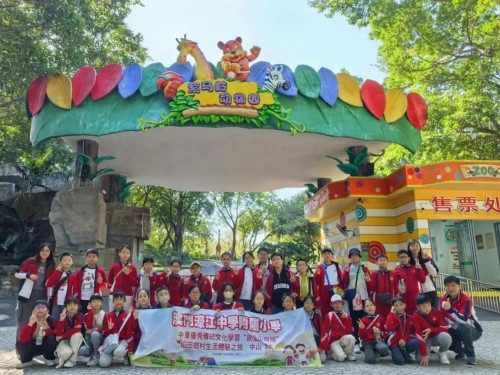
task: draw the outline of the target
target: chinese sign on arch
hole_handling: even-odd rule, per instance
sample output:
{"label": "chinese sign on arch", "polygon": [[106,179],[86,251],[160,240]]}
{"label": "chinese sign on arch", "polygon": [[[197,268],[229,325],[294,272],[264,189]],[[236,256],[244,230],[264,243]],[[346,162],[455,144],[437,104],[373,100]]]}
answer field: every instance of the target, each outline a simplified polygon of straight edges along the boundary
{"label": "chinese sign on arch", "polygon": [[188,309],[175,307],[170,309],[140,310],[139,323],[142,333],[141,341],[132,361],[137,366],[151,367],[186,366],[184,367],[226,365],[230,366],[301,367],[320,367],[321,363],[309,319],[302,309],[268,316],[233,310],[218,312],[210,310],[201,310],[194,312]]}

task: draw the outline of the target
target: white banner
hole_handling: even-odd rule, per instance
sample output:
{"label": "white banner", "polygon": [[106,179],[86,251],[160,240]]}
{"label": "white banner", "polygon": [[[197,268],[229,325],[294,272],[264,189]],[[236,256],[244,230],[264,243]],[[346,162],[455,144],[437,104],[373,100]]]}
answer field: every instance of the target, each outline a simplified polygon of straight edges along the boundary
{"label": "white banner", "polygon": [[170,366],[223,365],[248,365],[282,367],[293,367],[321,366],[309,318],[303,309],[272,315],[264,315],[232,310],[219,312],[211,310],[194,311],[184,308],[176,308],[145,310],[139,311],[139,323],[142,333],[142,338],[133,359],[133,363],[140,366],[158,367]]}

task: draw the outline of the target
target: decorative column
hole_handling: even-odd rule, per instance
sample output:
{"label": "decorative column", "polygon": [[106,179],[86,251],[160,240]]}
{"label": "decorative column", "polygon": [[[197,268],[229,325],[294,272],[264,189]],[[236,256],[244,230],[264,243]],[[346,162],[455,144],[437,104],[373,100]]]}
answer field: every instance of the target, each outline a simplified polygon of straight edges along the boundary
{"label": "decorative column", "polygon": [[77,156],[74,172],[74,178],[73,187],[89,187],[93,186],[92,181],[92,171],[96,171],[96,165],[95,160],[98,156],[99,144],[95,141],[86,139],[78,140],[77,147],[77,154],[84,155],[85,162]]}

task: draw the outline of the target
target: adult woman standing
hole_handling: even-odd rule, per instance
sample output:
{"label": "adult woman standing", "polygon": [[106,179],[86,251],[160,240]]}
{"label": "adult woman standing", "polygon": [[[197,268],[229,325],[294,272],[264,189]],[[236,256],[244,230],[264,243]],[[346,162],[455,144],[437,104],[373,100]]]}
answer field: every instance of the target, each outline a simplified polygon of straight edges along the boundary
{"label": "adult woman standing", "polygon": [[438,267],[426,251],[422,250],[420,242],[414,239],[408,242],[408,250],[410,254],[410,264],[414,265],[418,262],[426,274],[426,279],[425,283],[421,283],[421,292],[429,297],[432,307],[438,308],[438,300],[436,288],[433,279],[435,277],[438,275],[439,271]]}
{"label": "adult woman standing", "polygon": [[47,300],[47,291],[45,283],[52,274],[55,268],[55,263],[52,249],[48,243],[42,243],[38,248],[35,256],[27,259],[15,273],[15,277],[22,280],[21,281],[17,298],[18,300],[16,311],[17,324],[18,330],[28,322],[38,300]]}

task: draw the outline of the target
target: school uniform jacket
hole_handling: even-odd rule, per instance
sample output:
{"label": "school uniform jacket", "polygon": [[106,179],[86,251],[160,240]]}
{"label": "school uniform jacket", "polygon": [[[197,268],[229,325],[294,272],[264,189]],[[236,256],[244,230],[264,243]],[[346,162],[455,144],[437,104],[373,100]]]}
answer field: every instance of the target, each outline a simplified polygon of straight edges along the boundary
{"label": "school uniform jacket", "polygon": [[[249,267],[245,265],[243,267],[238,270],[237,280],[236,293],[236,298],[239,299],[241,298],[241,294],[243,285],[245,280],[246,270]],[[256,276],[255,274],[256,266],[250,268],[251,272],[252,284],[252,289],[251,298],[254,296],[257,290],[255,280]]]}
{"label": "school uniform jacket", "polygon": [[230,304],[227,304],[223,302],[220,302],[214,306],[214,310],[222,311],[238,309],[243,309],[243,305],[242,304],[238,302],[234,302]]}
{"label": "school uniform jacket", "polygon": [[[140,329],[138,317],[136,320],[133,315],[132,315],[129,320],[130,324],[130,328],[133,333],[133,341],[131,345],[129,343],[128,348],[129,346],[129,352],[133,352],[134,350],[134,343],[139,343],[140,340],[142,336],[142,333]],[[146,310],[151,308],[144,308],[146,309],[141,308],[137,308],[137,310]]]}
{"label": "school uniform jacket", "polygon": [[230,268],[223,268],[217,271],[218,276],[219,275],[218,279],[214,278],[212,282],[212,286],[214,291],[216,291],[217,295],[217,299],[220,301],[223,297],[222,285],[227,282],[231,282],[235,287],[235,291],[239,285],[239,280],[238,276],[239,272],[235,273],[233,268],[229,267]]}
{"label": "school uniform jacket", "polygon": [[[159,278],[159,274],[153,270],[149,276],[148,274],[147,278],[149,281],[149,287],[150,301],[151,305],[157,304],[156,303],[156,297],[157,279]],[[138,284],[137,290],[141,289],[145,289],[142,283],[146,280],[146,275],[142,272],[141,272],[138,277]]]}
{"label": "school uniform jacket", "polygon": [[[430,337],[434,335],[438,334],[442,332],[448,332],[449,327],[439,311],[433,308],[427,315],[417,310],[414,314],[414,322],[416,335],[419,340],[425,341],[423,337],[422,331],[429,328],[431,329]],[[427,355],[427,348],[425,345],[425,352],[422,352],[422,355]]]}
{"label": "school uniform jacket", "polygon": [[379,269],[373,273],[371,277],[372,281],[371,283],[372,297],[375,302],[376,300],[376,295],[380,293],[380,294],[385,293],[390,293],[391,299],[398,294],[397,284],[395,283],[395,279],[392,271],[388,270],[383,271]]}
{"label": "school uniform jacket", "polygon": [[398,315],[392,312],[387,316],[386,325],[386,330],[390,332],[388,339],[388,346],[391,348],[399,344],[399,340],[403,339],[407,342],[412,338],[417,338],[421,353],[426,353],[426,345],[422,338],[418,338],[416,333],[415,326],[414,316],[408,315],[406,314],[402,315]]}
{"label": "school uniform jacket", "polygon": [[329,350],[331,343],[341,339],[344,335],[353,335],[353,330],[352,321],[349,315],[341,310],[341,312],[331,311],[326,316],[323,322],[321,331],[321,335],[320,350]]}
{"label": "school uniform jacket", "polygon": [[[371,273],[367,266],[363,265],[360,265],[365,276],[365,281],[368,277],[370,278],[370,282],[366,281],[366,283],[368,295],[370,295],[370,293],[373,289],[373,279],[372,281]],[[350,277],[350,272],[351,264],[348,265],[348,266],[344,268],[342,275],[342,282],[346,289],[349,287]],[[358,285],[360,280],[358,276]],[[356,278],[355,274],[353,277]]]}
{"label": "school uniform jacket", "polygon": [[156,289],[160,287],[167,287],[169,291],[170,297],[170,302],[175,306],[179,306],[179,307],[183,306],[183,292],[184,286],[183,281],[183,277],[179,275],[168,274],[163,272],[158,275],[156,282]]}
{"label": "school uniform jacket", "polygon": [[[21,266],[16,272],[15,275],[16,278],[21,279],[17,299],[21,301],[27,301],[31,295],[34,284],[33,282],[26,282],[30,275],[38,275],[39,264],[35,261],[35,257],[32,257],[25,260]],[[45,282],[49,279],[54,271],[53,266],[47,266],[45,272]]]}
{"label": "school uniform jacket", "polygon": [[412,265],[408,265],[404,266],[401,266],[393,271],[394,277],[395,287],[397,291],[398,285],[400,279],[404,280],[406,288],[406,294],[417,294],[420,292],[420,288],[419,283],[425,283],[426,277],[427,276],[425,272],[422,268],[419,269]]}
{"label": "school uniform jacket", "polygon": [[307,294],[305,295],[301,295],[302,290],[301,289],[301,277],[298,273],[295,275],[297,280],[298,294],[297,300],[298,300],[302,301],[306,296],[308,294],[312,295],[315,299],[317,303],[317,305],[319,305],[320,297],[319,289],[315,279],[314,275],[309,272],[308,272],[306,276],[308,284],[308,290]]}
{"label": "school uniform jacket", "polygon": [[[107,284],[106,280],[107,280],[105,271],[102,267],[96,266],[95,270],[96,278],[94,285],[94,294],[102,295],[102,290],[107,288]],[[88,267],[86,264],[85,266],[81,267],[76,274],[76,298],[81,299],[81,290],[83,279],[84,269]],[[101,275],[102,281],[101,283],[97,283],[97,277]]]}
{"label": "school uniform jacket", "polygon": [[365,328],[359,327],[358,333],[361,340],[365,343],[371,343],[376,342],[375,333],[374,335],[373,328],[377,327],[381,333],[381,338],[386,339],[388,335],[385,330],[385,318],[381,315],[367,315],[361,318],[361,322],[364,324]]}
{"label": "school uniform jacket", "polygon": [[442,306],[442,302],[446,301],[449,297],[451,305],[451,309],[447,311],[441,308],[441,312],[446,322],[453,328],[457,328],[459,324],[468,324],[475,327],[474,320],[478,322],[475,310],[472,301],[469,296],[464,293],[460,291],[457,298],[453,299],[447,294],[441,297],[440,306]]}
{"label": "school uniform jacket", "polygon": [[[105,315],[103,323],[103,336],[106,337],[111,334],[118,333],[121,327],[126,319],[128,314],[125,310],[121,310],[117,318],[114,310]],[[121,331],[119,336],[119,340],[126,340],[128,348],[129,352],[132,344],[132,352],[133,350],[133,339],[134,339],[132,330],[133,324],[130,320],[134,320],[132,315],[129,319]],[[108,329],[108,322],[111,321],[115,324],[112,329]],[[133,311],[130,312],[133,314]]]}
{"label": "school uniform jacket", "polygon": [[[102,334],[105,321],[104,318],[105,314],[104,309],[100,311],[99,315],[102,315],[102,327],[100,328],[95,327],[94,320],[95,315],[93,310],[89,309],[87,313],[85,314],[84,319],[84,323],[85,329],[89,329],[94,331],[94,330]],[[99,317],[96,319],[99,320]]]}
{"label": "school uniform jacket", "polygon": [[108,283],[110,290],[110,295],[113,295],[114,292],[120,291],[124,292],[126,296],[133,296],[138,285],[138,275],[137,268],[132,264],[128,263],[128,267],[130,271],[128,275],[126,275],[122,272],[120,272],[124,266],[120,263],[116,263],[110,267],[108,274]]}
{"label": "school uniform jacket", "polygon": [[189,301],[189,288],[195,284],[199,286],[202,294],[202,298],[205,298],[204,302],[211,303],[212,297],[213,296],[212,291],[212,286],[209,279],[201,274],[196,280],[192,275],[188,278],[184,279],[183,284],[183,297],[185,301]]}
{"label": "school uniform jacket", "polygon": [[199,306],[201,310],[202,309],[210,309],[210,305],[209,304],[204,302],[200,300],[198,304],[194,304],[189,300],[187,300],[184,305],[185,308],[191,309],[195,306]]}
{"label": "school uniform jacket", "polygon": [[55,290],[56,286],[58,285],[63,275],[67,273],[68,277],[66,281],[67,285],[66,294],[64,300],[60,302],[64,303],[67,298],[77,296],[77,281],[76,274],[69,271],[68,272],[60,271],[56,269],[49,278],[46,282],[46,286],[49,292],[49,299],[52,298],[51,303],[52,306],[57,306],[59,301],[58,300],[58,290]]}
{"label": "school uniform jacket", "polygon": [[81,332],[84,318],[82,313],[78,312],[72,319],[68,315],[63,321],[59,320],[55,333],[56,336],[62,336],[63,339],[70,339],[72,335]]}
{"label": "school uniform jacket", "polygon": [[[33,339],[33,335],[38,331],[38,327],[36,321],[31,328],[27,322],[20,331],[19,336],[19,341],[21,344],[25,344],[29,342]],[[56,319],[48,314],[47,320],[46,320],[49,328],[44,330],[44,337],[54,335],[58,324]]]}

